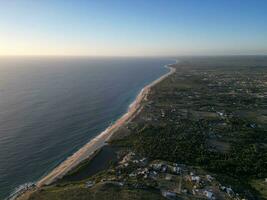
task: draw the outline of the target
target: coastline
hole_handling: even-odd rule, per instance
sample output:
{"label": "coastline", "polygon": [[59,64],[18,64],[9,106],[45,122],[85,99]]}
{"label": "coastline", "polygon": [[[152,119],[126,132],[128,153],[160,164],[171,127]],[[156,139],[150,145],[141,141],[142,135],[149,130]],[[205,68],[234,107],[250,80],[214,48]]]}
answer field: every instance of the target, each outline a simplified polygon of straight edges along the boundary
{"label": "coastline", "polygon": [[127,123],[142,110],[141,102],[145,99],[149,92],[152,87],[160,82],[172,74],[177,70],[170,65],[166,65],[170,70],[170,71],[154,81],[143,88],[137,96],[135,100],[129,107],[128,111],[113,124],[93,139],[91,140],[80,149],[71,156],[69,157],[53,170],[46,176],[37,182],[36,185],[38,187],[51,184],[57,180],[61,178],[68,172],[75,167],[84,160],[89,158],[94,152],[104,146],[117,129],[124,124]]}
{"label": "coastline", "polygon": [[25,195],[32,190],[38,189],[43,186],[49,185],[64,177],[69,171],[73,169],[77,166],[83,161],[90,158],[97,151],[107,144],[107,143],[117,130],[122,126],[126,124],[134,118],[138,114],[142,111],[142,103],[146,98],[150,91],[152,87],[159,83],[168,77],[176,72],[176,68],[171,66],[178,62],[174,63],[163,66],[169,69],[169,71],[143,88],[136,97],[134,101],[129,105],[128,111],[117,120],[114,124],[110,126],[97,136],[91,140],[72,155],[69,157],[55,168],[47,175],[36,182],[34,188],[30,188],[20,192],[14,199],[19,199]]}

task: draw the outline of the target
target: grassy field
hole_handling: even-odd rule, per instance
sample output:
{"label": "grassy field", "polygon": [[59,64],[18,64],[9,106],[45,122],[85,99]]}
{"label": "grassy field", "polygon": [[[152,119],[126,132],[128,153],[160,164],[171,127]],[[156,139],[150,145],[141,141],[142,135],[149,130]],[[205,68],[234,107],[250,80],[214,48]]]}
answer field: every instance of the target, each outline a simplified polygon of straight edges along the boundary
{"label": "grassy field", "polygon": [[257,190],[262,198],[267,200],[267,182],[266,182],[262,179],[255,179],[257,180],[253,180],[250,182],[251,186]]}
{"label": "grassy field", "polygon": [[84,184],[75,184],[71,185],[46,187],[34,193],[29,199],[30,200],[63,200],[61,199],[68,200],[86,200],[90,199],[95,200],[117,200],[122,199],[129,200],[127,199],[136,200],[146,199],[149,200],[159,200],[163,199],[159,193],[154,191],[145,190],[137,189],[132,189],[125,187],[121,188],[121,187],[108,184],[103,184],[99,183],[93,187],[89,189],[90,188],[85,188]]}

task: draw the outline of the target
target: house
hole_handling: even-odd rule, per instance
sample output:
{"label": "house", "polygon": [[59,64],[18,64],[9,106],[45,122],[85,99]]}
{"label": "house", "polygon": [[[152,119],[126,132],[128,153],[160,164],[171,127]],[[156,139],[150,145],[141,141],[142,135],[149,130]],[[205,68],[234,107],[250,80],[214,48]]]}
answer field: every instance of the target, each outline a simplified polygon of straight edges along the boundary
{"label": "house", "polygon": [[157,175],[158,175],[156,171],[151,171],[150,173],[149,171],[149,176],[150,178],[155,180],[156,178],[157,180]]}
{"label": "house", "polygon": [[165,113],[161,108],[161,117],[164,118],[165,117]]}
{"label": "house", "polygon": [[234,194],[233,190],[229,187],[230,188],[223,186],[219,187],[221,188],[221,190],[225,191],[229,196],[233,196]]}
{"label": "house", "polygon": [[186,189],[182,189],[181,192],[187,194],[188,192],[188,190]]}
{"label": "house", "polygon": [[170,191],[164,190],[161,191],[162,196],[167,198],[170,199],[175,198],[176,197],[176,193]]}
{"label": "house", "polygon": [[128,162],[132,160],[135,155],[135,153],[131,152],[124,156],[125,157],[121,160],[123,161],[120,161],[120,164],[123,164]]}
{"label": "house", "polygon": [[112,184],[116,186],[119,186],[121,187],[125,184],[123,182],[113,181],[107,181],[107,183]]}
{"label": "house", "polygon": [[147,166],[148,160],[147,158],[142,158],[141,160],[140,158],[140,163],[145,166],[146,164]]}
{"label": "house", "polygon": [[133,172],[129,174],[129,177],[136,177],[138,175],[134,172]]}
{"label": "house", "polygon": [[146,168],[142,169],[144,168],[138,168],[137,170],[137,174],[140,175],[144,175],[148,173],[150,171]]}
{"label": "house", "polygon": [[139,162],[139,160],[136,160],[136,159],[132,161],[134,164],[138,164]]}
{"label": "house", "polygon": [[210,182],[212,182],[214,178],[212,176],[208,175],[206,175],[207,180]]}
{"label": "house", "polygon": [[217,112],[217,114],[221,117],[225,116],[224,115],[224,113],[222,112]]}
{"label": "house", "polygon": [[172,173],[179,174],[181,173],[181,168],[176,166],[174,167],[172,167],[170,168]]}
{"label": "house", "polygon": [[257,126],[257,125],[253,123],[251,124],[250,125],[251,128],[256,128]]}
{"label": "house", "polygon": [[159,171],[161,169],[162,165],[161,163],[155,163],[157,164],[152,164],[151,166],[154,170]]}
{"label": "house", "polygon": [[210,199],[214,200],[215,198],[214,194],[212,192],[205,190],[203,194],[209,199]]}
{"label": "house", "polygon": [[197,195],[199,192],[199,190],[195,188],[193,190],[192,188],[192,193],[193,195]]}
{"label": "house", "polygon": [[234,191],[230,188],[226,188],[226,191],[230,196],[233,192]]}
{"label": "house", "polygon": [[161,169],[161,170],[164,174],[166,172],[168,167],[165,165],[163,165]]}
{"label": "house", "polygon": [[191,181],[198,183],[199,183],[201,179],[200,178],[199,176],[191,176]]}
{"label": "house", "polygon": [[92,187],[95,183],[94,181],[87,181],[85,185],[86,188],[88,188]]}

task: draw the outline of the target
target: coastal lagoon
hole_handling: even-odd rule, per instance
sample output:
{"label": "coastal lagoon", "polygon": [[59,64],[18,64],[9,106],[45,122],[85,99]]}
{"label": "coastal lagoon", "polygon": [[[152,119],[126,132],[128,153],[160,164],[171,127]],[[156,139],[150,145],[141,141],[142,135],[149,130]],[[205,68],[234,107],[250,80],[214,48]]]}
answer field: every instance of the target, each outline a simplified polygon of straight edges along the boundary
{"label": "coastal lagoon", "polygon": [[7,196],[17,187],[25,183],[37,181],[48,173],[56,166],[96,136],[127,111],[128,107],[143,87],[164,74],[169,70],[163,66],[174,62],[173,60],[154,58],[126,58],[60,57],[1,57],[0,62],[0,200]]}

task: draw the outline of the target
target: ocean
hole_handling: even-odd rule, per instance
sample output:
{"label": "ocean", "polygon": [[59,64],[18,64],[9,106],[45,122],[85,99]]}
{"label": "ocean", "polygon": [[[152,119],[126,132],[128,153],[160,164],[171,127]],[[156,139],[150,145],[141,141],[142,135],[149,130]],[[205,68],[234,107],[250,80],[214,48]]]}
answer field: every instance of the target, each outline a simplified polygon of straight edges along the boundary
{"label": "ocean", "polygon": [[18,187],[23,184],[39,180],[64,160],[105,129],[127,111],[128,107],[142,88],[149,83],[166,73],[168,69],[163,66],[174,62],[174,60],[157,58],[110,58],[100,57],[96,58],[90,57],[1,57],[0,62],[0,199],[4,199]]}

